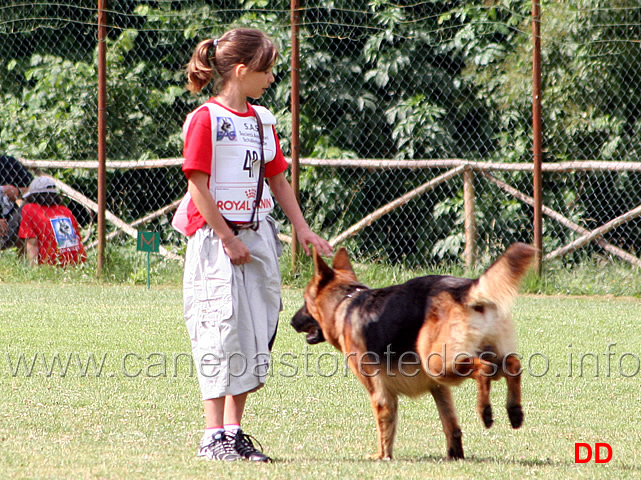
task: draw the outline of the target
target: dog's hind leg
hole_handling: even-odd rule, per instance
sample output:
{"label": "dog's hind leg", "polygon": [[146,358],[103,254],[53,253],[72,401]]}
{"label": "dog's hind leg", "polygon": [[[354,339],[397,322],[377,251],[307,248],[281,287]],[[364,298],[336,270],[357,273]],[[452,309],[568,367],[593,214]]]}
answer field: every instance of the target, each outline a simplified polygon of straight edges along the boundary
{"label": "dog's hind leg", "polygon": [[462,443],[462,433],[457,418],[452,396],[449,387],[442,385],[435,385],[430,391],[435,401],[447,441],[448,459],[464,459],[464,453]]}
{"label": "dog's hind leg", "polygon": [[376,422],[377,430],[377,454],[371,457],[381,459],[392,459],[393,449],[397,423],[398,397],[386,390],[383,390],[379,387],[370,389],[370,398]]}
{"label": "dog's hind leg", "polygon": [[513,428],[518,428],[522,425],[524,417],[521,404],[521,364],[518,358],[514,355],[510,355],[504,359],[505,372],[505,376],[507,383],[507,411],[510,422]]}

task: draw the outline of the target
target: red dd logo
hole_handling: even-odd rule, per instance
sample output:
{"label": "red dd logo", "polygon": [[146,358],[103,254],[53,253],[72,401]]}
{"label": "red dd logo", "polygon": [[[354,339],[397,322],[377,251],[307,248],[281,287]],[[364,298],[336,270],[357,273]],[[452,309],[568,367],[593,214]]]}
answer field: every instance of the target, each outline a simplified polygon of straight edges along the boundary
{"label": "red dd logo", "polygon": [[[611,446],[607,443],[595,443],[594,448],[594,463],[607,463],[612,459],[613,453]],[[575,443],[575,463],[588,463],[592,459],[593,449],[588,443]],[[602,449],[607,450],[607,457],[605,458],[601,456]]]}

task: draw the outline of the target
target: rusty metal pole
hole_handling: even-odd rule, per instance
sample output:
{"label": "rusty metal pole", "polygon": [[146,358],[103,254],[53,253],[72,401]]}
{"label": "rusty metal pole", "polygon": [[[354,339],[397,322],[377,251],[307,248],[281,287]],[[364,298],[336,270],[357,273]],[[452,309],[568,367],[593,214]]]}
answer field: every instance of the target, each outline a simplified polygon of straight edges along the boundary
{"label": "rusty metal pole", "polygon": [[100,276],[103,272],[106,237],[105,233],[106,229],[105,219],[106,203],[106,91],[106,47],[107,25],[107,0],[98,0],[98,186],[98,226],[97,239],[98,243],[97,248],[97,275]]}
{"label": "rusty metal pole", "polygon": [[466,272],[471,272],[474,268],[476,264],[476,250],[477,228],[475,214],[474,173],[470,166],[466,168],[463,174],[464,186],[464,222],[465,244],[464,255]]}
{"label": "rusty metal pole", "polygon": [[542,147],[541,94],[541,48],[540,25],[540,4],[539,0],[532,0],[532,7],[533,58],[533,95],[532,106],[533,136],[533,159],[534,163],[533,180],[534,215],[534,245],[537,250],[537,254],[535,258],[535,270],[540,277],[542,270],[543,244],[542,239]]}
{"label": "rusty metal pole", "polygon": [[[300,166],[299,162],[300,156],[300,143],[299,138],[300,116],[300,82],[299,35],[300,15],[299,0],[291,0],[291,112],[292,120],[291,156],[292,160],[291,181],[293,190],[297,201],[300,202],[299,180]],[[299,245],[297,239],[297,235],[294,227],[292,225],[291,261],[292,271],[296,272],[298,268]]]}

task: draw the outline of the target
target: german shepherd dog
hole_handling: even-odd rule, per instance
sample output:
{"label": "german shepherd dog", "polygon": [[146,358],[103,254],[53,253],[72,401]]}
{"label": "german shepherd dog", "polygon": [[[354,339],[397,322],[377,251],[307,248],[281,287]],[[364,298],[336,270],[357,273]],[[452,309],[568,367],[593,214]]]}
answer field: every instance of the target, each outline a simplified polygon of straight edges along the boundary
{"label": "german shepherd dog", "polygon": [[518,292],[518,285],[531,264],[536,249],[528,245],[518,243],[513,245],[477,279],[435,275],[416,278],[402,284],[378,289],[370,289],[358,281],[345,249],[338,249],[331,269],[314,250],[314,274],[304,292],[304,306],[294,315],[291,324],[298,333],[305,333],[308,344],[315,344],[326,340],[344,354],[351,369],[369,393],[377,427],[377,454],[371,458],[391,459],[397,421],[398,394],[414,397],[430,391],[435,401],[447,441],[448,459],[464,459],[462,435],[450,389],[469,377],[475,379],[478,388],[477,410],[486,428],[494,422],[490,400],[490,381],[505,377],[508,386],[507,413],[513,428],[519,428],[523,421],[520,380],[521,366],[515,350],[515,334],[511,317],[511,304]]}

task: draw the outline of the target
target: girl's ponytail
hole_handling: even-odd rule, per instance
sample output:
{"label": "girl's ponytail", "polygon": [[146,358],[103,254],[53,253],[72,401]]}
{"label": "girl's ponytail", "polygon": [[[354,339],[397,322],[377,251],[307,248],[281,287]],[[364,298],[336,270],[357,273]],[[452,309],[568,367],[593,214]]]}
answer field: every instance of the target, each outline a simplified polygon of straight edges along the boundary
{"label": "girl's ponytail", "polygon": [[212,57],[208,54],[217,42],[213,39],[207,39],[200,42],[197,46],[186,68],[187,72],[188,82],[187,89],[193,93],[198,93],[214,78],[215,74],[214,60],[215,52],[215,48]]}

